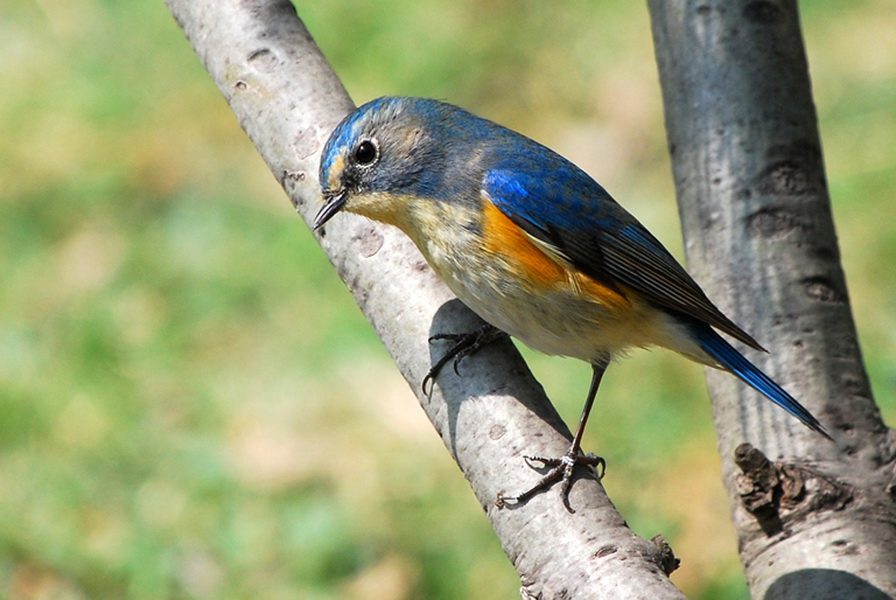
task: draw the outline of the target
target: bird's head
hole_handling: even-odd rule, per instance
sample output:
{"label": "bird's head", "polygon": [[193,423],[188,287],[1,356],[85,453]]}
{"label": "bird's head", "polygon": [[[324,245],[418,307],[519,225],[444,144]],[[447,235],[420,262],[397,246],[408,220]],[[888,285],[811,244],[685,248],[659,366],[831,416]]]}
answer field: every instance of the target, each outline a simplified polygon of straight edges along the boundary
{"label": "bird's head", "polygon": [[345,210],[391,224],[401,225],[410,198],[419,199],[429,193],[426,189],[443,163],[439,144],[434,143],[432,137],[435,115],[427,114],[425,103],[442,104],[415,98],[384,97],[367,103],[348,115],[333,131],[322,152],[319,175],[321,189],[325,202],[314,220],[313,227],[319,228],[341,210]]}

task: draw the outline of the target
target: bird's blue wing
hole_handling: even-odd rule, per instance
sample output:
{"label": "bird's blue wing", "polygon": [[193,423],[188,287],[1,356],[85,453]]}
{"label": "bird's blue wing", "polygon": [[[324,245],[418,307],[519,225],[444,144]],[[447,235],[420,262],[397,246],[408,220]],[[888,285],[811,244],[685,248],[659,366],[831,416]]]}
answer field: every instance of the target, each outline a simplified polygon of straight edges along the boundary
{"label": "bird's blue wing", "polygon": [[617,282],[629,287],[659,307],[708,324],[757,349],[763,349],[755,340],[719,311],[685,270],[654,236],[612,198],[599,184],[573,164],[546,148],[526,140],[535,146],[521,148],[518,144],[512,156],[502,156],[484,176],[483,189],[494,204],[518,226],[536,239],[548,244],[584,273],[610,286]]}

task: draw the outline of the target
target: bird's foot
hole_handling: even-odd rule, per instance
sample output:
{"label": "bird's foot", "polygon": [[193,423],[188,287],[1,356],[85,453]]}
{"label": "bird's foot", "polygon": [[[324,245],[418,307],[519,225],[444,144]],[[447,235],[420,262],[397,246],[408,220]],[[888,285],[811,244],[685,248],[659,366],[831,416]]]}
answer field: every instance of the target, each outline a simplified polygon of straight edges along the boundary
{"label": "bird's foot", "polygon": [[536,462],[550,469],[533,487],[517,495],[509,496],[500,491],[496,499],[496,507],[502,508],[509,503],[514,504],[524,503],[536,494],[551,487],[559,481],[561,485],[560,493],[565,508],[571,513],[575,513],[569,502],[569,492],[571,487],[573,473],[576,465],[582,465],[591,469],[600,481],[606,472],[606,460],[592,453],[583,454],[574,443],[563,457],[555,458],[550,458],[538,456],[525,456],[524,458],[530,463]]}
{"label": "bird's foot", "polygon": [[459,375],[458,366],[463,359],[475,353],[484,346],[506,335],[503,331],[489,324],[484,324],[472,332],[461,334],[435,334],[428,339],[430,343],[444,340],[454,342],[445,355],[440,358],[423,379],[422,386],[423,393],[428,394],[427,388],[432,389],[431,385],[441,370],[449,361],[453,360],[453,370]]}

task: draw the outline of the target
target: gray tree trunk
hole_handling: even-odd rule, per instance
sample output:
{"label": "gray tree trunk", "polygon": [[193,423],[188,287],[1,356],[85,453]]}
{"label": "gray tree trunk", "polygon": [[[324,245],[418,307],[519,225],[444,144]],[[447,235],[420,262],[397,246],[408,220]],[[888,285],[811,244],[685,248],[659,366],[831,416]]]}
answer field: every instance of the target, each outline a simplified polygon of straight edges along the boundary
{"label": "gray tree trunk", "polygon": [[770,355],[747,355],[812,410],[832,433],[836,444],[818,436],[728,376],[711,371],[708,376],[732,516],[738,532],[740,554],[753,598],[767,600],[896,598],[896,440],[883,424],[872,397],[855,332],[831,212],[796,0],[648,0],[664,98],[667,131],[690,271],[722,309],[770,350]]}
{"label": "gray tree trunk", "polygon": [[[464,364],[460,378],[446,368],[430,397],[421,393],[420,382],[444,348],[428,346],[427,337],[436,332],[469,332],[482,322],[451,297],[408,240],[395,230],[346,214],[328,224],[320,243],[382,340],[473,489],[522,582],[523,598],[682,599],[664,571],[670,570],[666,547],[635,537],[593,476],[576,479],[571,498],[576,514],[566,512],[555,489],[537,496],[524,505],[500,510],[493,503],[498,492],[523,490],[539,476],[522,461],[522,454],[562,455],[572,436],[510,343],[492,345]],[[168,6],[242,125],[306,222],[310,222],[321,203],[317,179],[319,152],[331,129],[354,106],[295,13],[293,5],[285,0],[167,0]]]}

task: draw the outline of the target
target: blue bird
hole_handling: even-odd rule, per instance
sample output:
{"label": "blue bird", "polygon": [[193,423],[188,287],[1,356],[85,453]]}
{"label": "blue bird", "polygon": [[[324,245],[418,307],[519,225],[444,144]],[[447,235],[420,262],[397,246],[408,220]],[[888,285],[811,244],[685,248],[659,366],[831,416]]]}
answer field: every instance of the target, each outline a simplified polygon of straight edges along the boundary
{"label": "blue bird", "polygon": [[581,453],[581,438],[602,377],[611,359],[634,347],[659,346],[673,350],[697,362],[732,373],[813,430],[830,438],[818,420],[803,406],[720,336],[717,330],[759,351],[764,348],[720,311],[660,242],[585,172],[555,152],[522,135],[449,104],[424,98],[384,97],[365,104],[347,116],[333,131],[322,153],[319,176],[324,202],[312,225],[317,230],[342,209],[396,226],[411,238],[432,267],[457,297],[491,326],[466,336],[446,336],[459,342],[430,372],[430,381],[449,357],[458,360],[503,331],[543,353],[578,358],[592,364],[593,376],[578,429],[566,454],[559,458],[527,457],[551,467],[539,483],[520,495],[499,498],[499,502],[521,502],[560,481],[563,503],[570,512],[568,493],[575,464],[604,468],[603,458]]}

